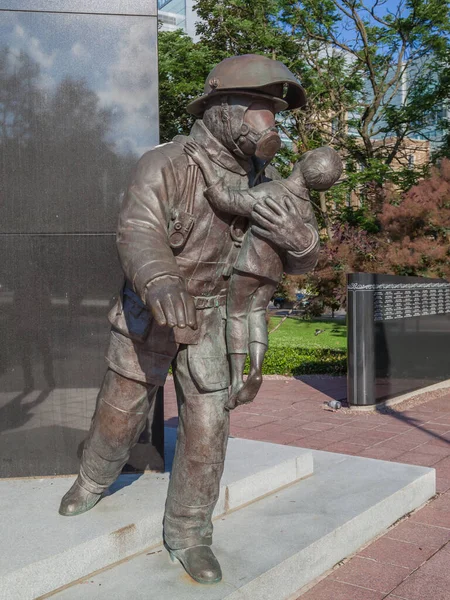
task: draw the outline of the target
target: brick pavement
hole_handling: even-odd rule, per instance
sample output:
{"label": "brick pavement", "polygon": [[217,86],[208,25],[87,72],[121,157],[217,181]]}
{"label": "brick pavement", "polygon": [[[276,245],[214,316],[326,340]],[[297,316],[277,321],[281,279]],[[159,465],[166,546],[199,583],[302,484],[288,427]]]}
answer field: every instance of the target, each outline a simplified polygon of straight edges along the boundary
{"label": "brick pavement", "polygon": [[[401,412],[365,414],[348,414],[326,410],[324,403],[329,400],[345,398],[345,378],[306,376],[299,379],[290,378],[266,379],[255,403],[234,410],[231,417],[231,436],[399,462],[434,467],[437,472],[438,496],[426,506],[392,528],[388,532],[333,571],[325,578],[301,596],[301,600],[450,600],[450,392]],[[168,382],[166,389],[166,421],[168,425],[177,426],[175,396],[172,382]]]}

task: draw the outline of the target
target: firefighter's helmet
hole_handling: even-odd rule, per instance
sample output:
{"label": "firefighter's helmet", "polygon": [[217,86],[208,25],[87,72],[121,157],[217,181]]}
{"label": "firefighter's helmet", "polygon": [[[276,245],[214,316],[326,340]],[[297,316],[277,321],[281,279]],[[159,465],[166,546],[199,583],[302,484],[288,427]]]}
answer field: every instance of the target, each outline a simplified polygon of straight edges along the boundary
{"label": "firefighter's helmet", "polygon": [[305,91],[295,76],[284,64],[261,55],[247,54],[228,58],[219,63],[208,76],[205,84],[204,95],[189,104],[187,108],[188,112],[198,117],[202,116],[208,101],[216,96],[234,92],[240,94],[267,98],[274,102],[276,113],[288,109],[303,108],[306,103],[306,95]]}

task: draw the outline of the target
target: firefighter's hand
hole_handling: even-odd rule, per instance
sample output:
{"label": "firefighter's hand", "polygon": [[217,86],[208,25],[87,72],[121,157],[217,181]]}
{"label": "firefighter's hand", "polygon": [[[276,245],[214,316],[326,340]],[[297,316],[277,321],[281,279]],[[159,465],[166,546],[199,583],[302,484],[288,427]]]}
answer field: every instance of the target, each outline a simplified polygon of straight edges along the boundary
{"label": "firefighter's hand", "polygon": [[279,247],[286,250],[296,252],[300,252],[310,247],[314,240],[314,233],[310,226],[305,225],[302,215],[296,205],[286,196],[283,199],[283,204],[276,202],[269,197],[262,202],[258,202],[253,209],[251,216],[253,222],[252,231],[261,236],[267,239]]}
{"label": "firefighter's hand", "polygon": [[159,277],[151,281],[146,288],[145,298],[147,306],[149,307],[156,321],[159,325],[173,327],[177,326],[181,328],[188,326],[193,329],[197,329],[196,311],[194,301],[191,295],[186,291],[184,283],[180,278],[168,275]]}

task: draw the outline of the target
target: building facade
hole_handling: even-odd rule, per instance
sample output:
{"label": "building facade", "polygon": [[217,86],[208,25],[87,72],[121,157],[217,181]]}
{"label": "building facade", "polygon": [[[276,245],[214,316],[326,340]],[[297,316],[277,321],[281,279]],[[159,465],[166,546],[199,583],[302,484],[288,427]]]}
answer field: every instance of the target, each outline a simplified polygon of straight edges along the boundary
{"label": "building facade", "polygon": [[196,36],[195,27],[197,19],[196,13],[193,7],[194,0],[158,0],[158,17],[162,31],[174,31],[178,29],[182,29],[186,33],[196,42]]}

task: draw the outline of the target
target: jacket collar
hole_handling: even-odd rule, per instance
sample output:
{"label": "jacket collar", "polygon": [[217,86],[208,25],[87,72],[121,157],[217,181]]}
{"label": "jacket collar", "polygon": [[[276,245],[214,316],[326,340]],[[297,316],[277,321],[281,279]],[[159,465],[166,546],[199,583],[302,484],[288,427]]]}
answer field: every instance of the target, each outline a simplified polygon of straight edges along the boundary
{"label": "jacket collar", "polygon": [[194,124],[191,130],[190,135],[204,147],[210,158],[214,162],[225,169],[241,175],[246,175],[252,170],[253,166],[251,160],[246,161],[238,159],[229,152],[211,133],[204,124],[202,120],[197,120]]}

